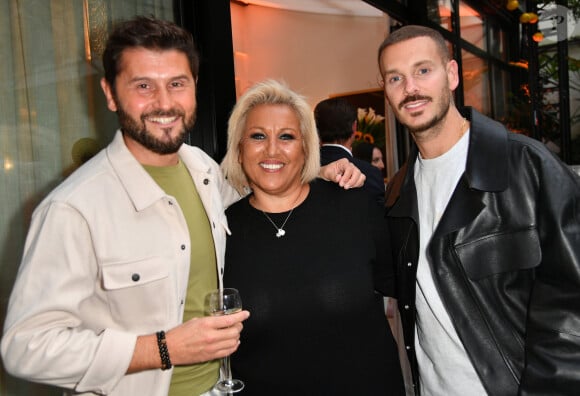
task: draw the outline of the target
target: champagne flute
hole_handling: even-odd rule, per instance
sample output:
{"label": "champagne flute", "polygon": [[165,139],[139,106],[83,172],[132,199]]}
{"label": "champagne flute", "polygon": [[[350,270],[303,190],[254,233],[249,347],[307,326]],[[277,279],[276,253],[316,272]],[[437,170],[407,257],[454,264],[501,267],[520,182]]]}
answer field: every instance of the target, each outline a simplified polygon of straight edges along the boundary
{"label": "champagne flute", "polygon": [[[222,288],[211,292],[207,297],[209,314],[212,316],[218,316],[236,313],[242,311],[242,305],[241,298],[237,289],[231,288]],[[241,391],[244,387],[244,383],[236,379],[232,379],[230,364],[230,355],[221,359],[220,379],[213,388],[223,393],[233,393]]]}

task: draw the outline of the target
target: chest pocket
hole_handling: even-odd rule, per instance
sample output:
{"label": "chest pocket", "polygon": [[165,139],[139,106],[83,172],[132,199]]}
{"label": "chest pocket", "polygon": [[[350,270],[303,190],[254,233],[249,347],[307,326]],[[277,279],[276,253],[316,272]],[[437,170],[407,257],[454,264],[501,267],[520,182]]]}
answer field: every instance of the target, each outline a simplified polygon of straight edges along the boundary
{"label": "chest pocket", "polygon": [[109,308],[114,320],[121,324],[125,323],[131,326],[137,326],[141,323],[158,324],[166,323],[169,310],[170,292],[169,275],[166,260],[158,257],[153,257],[136,261],[112,264],[102,267],[102,285],[108,300]]}
{"label": "chest pocket", "polygon": [[493,234],[477,240],[456,247],[456,252],[466,272],[470,279],[475,280],[481,279],[500,273],[534,268],[540,264],[541,260],[541,252],[539,238],[535,229],[527,229],[513,232]]}

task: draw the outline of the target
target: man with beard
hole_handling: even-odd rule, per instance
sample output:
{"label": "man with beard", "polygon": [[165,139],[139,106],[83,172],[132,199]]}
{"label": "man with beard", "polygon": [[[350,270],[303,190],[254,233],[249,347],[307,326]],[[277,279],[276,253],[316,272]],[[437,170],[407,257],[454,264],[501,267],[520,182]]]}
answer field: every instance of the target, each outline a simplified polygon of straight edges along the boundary
{"label": "man with beard", "polygon": [[447,43],[434,29],[418,26],[405,26],[391,33],[379,47],[378,58],[386,99],[399,121],[407,127],[415,143],[407,162],[388,185],[386,195],[387,215],[397,276],[398,305],[402,321],[405,347],[410,363],[415,394],[456,396],[475,395],[576,395],[580,382],[580,244],[580,182],[578,176],[536,140],[508,132],[504,126],[469,108],[457,110],[452,95],[459,83],[458,64],[449,57]]}
{"label": "man with beard", "polygon": [[[217,163],[201,150],[183,143],[195,121],[197,76],[199,60],[190,34],[172,23],[141,17],[117,25],[108,40],[103,56],[105,76],[101,83],[110,110],[118,113],[120,128],[111,144],[70,176],[39,205],[33,216],[20,269],[10,300],[1,349],[6,371],[26,379],[67,388],[70,393],[120,395],[199,395],[209,391],[218,378],[218,359],[237,350],[242,323],[250,315],[247,311],[220,317],[206,317],[203,300],[208,292],[221,286],[227,225],[224,209],[240,197],[225,180]],[[326,168],[323,175],[334,179],[347,188],[352,184],[361,185],[365,178],[346,161]]]}

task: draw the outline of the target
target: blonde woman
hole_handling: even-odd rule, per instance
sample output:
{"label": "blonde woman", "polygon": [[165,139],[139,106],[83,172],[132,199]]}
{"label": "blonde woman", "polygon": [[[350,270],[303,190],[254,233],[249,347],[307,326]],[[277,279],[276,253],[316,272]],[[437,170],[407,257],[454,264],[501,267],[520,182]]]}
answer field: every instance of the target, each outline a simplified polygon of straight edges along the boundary
{"label": "blonde woman", "polygon": [[227,240],[225,286],[239,288],[246,309],[252,312],[251,318],[245,322],[239,349],[231,358],[234,375],[245,382],[244,395],[402,395],[404,391],[396,346],[384,313],[382,295],[391,293],[391,273],[386,260],[386,235],[381,210],[362,189],[346,191],[333,184],[316,178],[319,166],[319,143],[312,111],[304,99],[281,83],[269,80],[250,88],[236,105],[230,118],[228,132],[228,151],[222,164],[226,178],[241,192],[250,194],[227,210],[231,234]]}

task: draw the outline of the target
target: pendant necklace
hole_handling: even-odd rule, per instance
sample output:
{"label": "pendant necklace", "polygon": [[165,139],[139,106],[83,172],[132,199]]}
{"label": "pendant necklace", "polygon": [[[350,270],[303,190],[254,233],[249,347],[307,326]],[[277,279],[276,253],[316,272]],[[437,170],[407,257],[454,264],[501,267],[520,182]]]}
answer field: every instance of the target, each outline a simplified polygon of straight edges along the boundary
{"label": "pendant necklace", "polygon": [[292,209],[291,209],[286,218],[280,227],[278,227],[270,217],[263,211],[262,212],[264,215],[270,222],[275,228],[277,230],[276,234],[275,234],[277,238],[284,236],[286,232],[285,233],[284,227],[289,218],[293,212],[294,208]]}
{"label": "pendant necklace", "polygon": [[296,199],[293,204],[292,207],[281,226],[279,228],[276,224],[270,217],[267,213],[262,210],[262,212],[264,215],[274,227],[276,230],[276,234],[275,234],[277,238],[283,237],[286,233],[285,229],[284,228],[287,222],[292,214],[295,207],[294,205],[297,203],[300,198],[302,194],[303,188],[301,188],[297,198]]}

